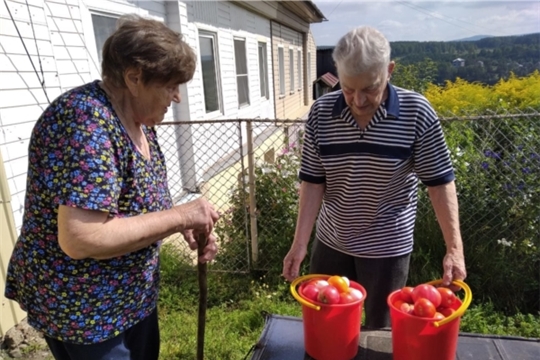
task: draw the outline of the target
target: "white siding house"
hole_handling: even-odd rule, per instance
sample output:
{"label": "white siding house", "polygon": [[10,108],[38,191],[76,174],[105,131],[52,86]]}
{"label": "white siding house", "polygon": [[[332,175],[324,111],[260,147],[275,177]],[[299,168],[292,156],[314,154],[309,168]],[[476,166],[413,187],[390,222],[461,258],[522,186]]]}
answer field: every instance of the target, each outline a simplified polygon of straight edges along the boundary
{"label": "white siding house", "polygon": [[[178,7],[180,24],[175,24],[191,46],[195,49],[198,57],[197,69],[193,79],[181,89],[183,98],[187,100],[175,106],[176,120],[207,120],[209,125],[202,127],[180,126],[177,130],[181,149],[180,153],[188,154],[195,141],[202,141],[213,146],[213,151],[198,151],[188,158],[184,158],[181,163],[182,183],[183,190],[197,191],[199,184],[213,174],[208,172],[210,166],[224,156],[239,143],[239,134],[233,132],[224,137],[222,124],[212,121],[227,119],[275,118],[272,73],[270,20],[228,1],[190,1],[185,3],[180,2]],[[246,138],[244,128],[242,139]]]}
{"label": "white siding house", "polygon": [[[134,13],[164,22],[172,29],[181,33],[196,52],[198,59],[197,69],[192,81],[181,86],[182,102],[173,106],[173,112],[168,112],[164,122],[197,120],[208,122],[204,127],[178,126],[158,126],[158,132],[163,148],[167,148],[167,163],[172,194],[178,202],[186,190],[195,190],[207,176],[210,166],[228,154],[220,150],[239,142],[240,133],[225,137],[217,130],[221,125],[212,121],[228,119],[276,118],[276,111],[273,56],[272,29],[277,22],[293,28],[304,11],[308,11],[309,21],[303,20],[295,30],[309,35],[309,22],[322,21],[323,17],[309,1],[284,6],[280,1],[179,1],[161,0],[144,1],[120,0],[0,0],[0,217],[2,250],[1,254],[0,301],[2,316],[0,323],[0,336],[22,318],[21,312],[3,297],[5,271],[12,246],[21,227],[24,206],[29,138],[35,122],[49,103],[66,90],[100,78],[100,50],[106,38],[114,31],[117,18],[123,14]],[[306,66],[308,50],[298,42],[295,49],[298,92],[308,81],[307,71],[315,66]],[[202,141],[212,145],[208,151],[195,151],[194,143]],[[304,99],[298,101],[304,105],[308,103],[307,90],[302,90]],[[245,140],[245,128],[241,137]],[[306,73],[300,76],[301,69]]]}

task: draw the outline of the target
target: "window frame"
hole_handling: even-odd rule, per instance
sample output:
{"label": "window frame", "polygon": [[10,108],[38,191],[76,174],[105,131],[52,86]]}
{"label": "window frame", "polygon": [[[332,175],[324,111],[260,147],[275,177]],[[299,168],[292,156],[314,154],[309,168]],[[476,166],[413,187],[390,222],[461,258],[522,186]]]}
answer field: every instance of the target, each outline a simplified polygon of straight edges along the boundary
{"label": "window frame", "polygon": [[280,97],[285,97],[286,95],[285,71],[284,47],[280,45],[278,47],[278,66],[279,86],[280,94],[279,92]]}
{"label": "window frame", "polygon": [[[270,96],[269,90],[268,71],[268,54],[267,43],[262,41],[258,41],[258,48],[257,46],[258,54],[259,67],[260,95],[262,99],[269,100]],[[261,79],[261,72],[264,75]],[[262,59],[261,58],[260,54],[263,54]],[[262,52],[258,52],[261,50],[262,48]]]}
{"label": "window frame", "polygon": [[[94,39],[94,48],[96,52],[96,56],[97,64],[99,68],[99,72],[101,73],[101,67],[102,57],[101,59],[102,53],[102,46],[101,49],[98,47],[96,35],[96,28],[94,24],[94,16],[97,16],[107,18],[115,19],[115,23],[118,21],[118,20],[122,15],[107,13],[100,12],[96,11],[90,11],[90,19],[92,23],[93,30],[92,34]],[[114,32],[116,28],[116,23],[113,31]],[[106,38],[102,45],[103,46],[106,40]],[[112,33],[108,35],[110,36]]]}
{"label": "window frame", "polygon": [[311,84],[311,53],[309,50],[307,53],[307,81],[309,87]]}
{"label": "window frame", "polygon": [[294,49],[293,47],[289,47],[289,81],[290,79],[289,90],[290,94],[294,94],[296,90],[295,86],[295,82],[294,55]]}
{"label": "window frame", "polygon": [[[197,43],[199,68],[201,72],[200,83],[202,91],[203,105],[204,118],[211,118],[223,115],[222,89],[220,75],[219,52],[218,35],[217,31],[215,31],[204,29],[198,29],[197,39]],[[202,62],[200,44],[200,40],[201,36],[207,38],[212,38],[212,46],[214,61],[215,71],[215,75],[217,98],[218,109],[213,111],[207,112],[206,109],[206,97],[204,89],[204,81],[202,67]]]}
{"label": "window frame", "polygon": [[302,72],[303,74],[302,67],[302,62],[303,64],[302,57],[302,53],[301,48],[298,48],[297,51],[297,64],[298,80],[298,84],[297,91],[301,91],[303,86],[302,83]]}
{"label": "window frame", "polygon": [[102,79],[101,73],[102,69],[101,68],[100,56],[97,48],[96,33],[93,21],[92,15],[107,17],[117,19],[126,13],[120,10],[123,9],[103,9],[93,5],[89,7],[83,6],[80,7],[81,15],[81,22],[83,30],[84,42],[89,58],[89,70],[91,78],[98,79]]}
{"label": "window frame", "polygon": [[[238,109],[250,106],[251,102],[250,101],[250,97],[249,74],[249,68],[247,52],[247,40],[243,37],[239,37],[235,36],[233,39],[233,47],[235,67],[235,72],[237,88]],[[238,60],[236,54],[236,48],[237,42],[243,42],[243,48],[245,57],[244,58],[246,73],[238,75],[238,69],[236,61]],[[240,103],[240,88],[239,77],[244,77],[247,82],[247,86],[246,90],[247,92],[247,99],[246,103]]]}

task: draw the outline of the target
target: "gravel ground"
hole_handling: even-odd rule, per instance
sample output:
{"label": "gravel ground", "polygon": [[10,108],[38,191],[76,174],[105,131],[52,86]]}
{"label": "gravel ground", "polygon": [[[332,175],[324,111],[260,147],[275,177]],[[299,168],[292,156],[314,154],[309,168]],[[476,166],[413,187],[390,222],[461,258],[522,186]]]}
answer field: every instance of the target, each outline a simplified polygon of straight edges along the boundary
{"label": "gravel ground", "polygon": [[40,333],[27,324],[26,319],[24,319],[21,323],[10,329],[6,333],[3,338],[0,338],[0,360],[9,360],[13,359],[30,360],[54,360],[41,333]]}

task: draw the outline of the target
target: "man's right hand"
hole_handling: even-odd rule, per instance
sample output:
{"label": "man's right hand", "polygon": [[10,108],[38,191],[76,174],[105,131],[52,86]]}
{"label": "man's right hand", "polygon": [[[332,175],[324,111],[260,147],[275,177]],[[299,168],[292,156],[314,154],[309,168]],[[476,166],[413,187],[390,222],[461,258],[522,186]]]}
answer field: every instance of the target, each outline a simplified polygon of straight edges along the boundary
{"label": "man's right hand", "polygon": [[292,281],[298,277],[299,275],[300,266],[305,257],[307,253],[307,246],[302,245],[298,245],[294,241],[288,253],[284,259],[283,264],[283,270],[282,274],[288,281]]}

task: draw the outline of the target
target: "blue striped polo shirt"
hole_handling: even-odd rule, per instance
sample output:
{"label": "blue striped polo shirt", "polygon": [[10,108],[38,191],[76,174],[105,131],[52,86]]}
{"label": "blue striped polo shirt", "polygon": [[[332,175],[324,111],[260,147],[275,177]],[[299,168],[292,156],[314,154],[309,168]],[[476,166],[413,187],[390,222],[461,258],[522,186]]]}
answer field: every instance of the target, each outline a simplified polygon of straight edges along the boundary
{"label": "blue striped polo shirt", "polygon": [[356,256],[373,258],[392,257],[411,253],[413,246],[413,235],[417,204],[418,179],[428,186],[442,185],[454,181],[454,171],[438,117],[426,98],[419,94],[388,84],[388,97],[379,107],[366,129],[361,130],[352,115],[341,90],[324,95],[313,104],[306,125],[299,180],[326,185],[322,205],[317,221],[317,238],[325,244],[339,251]]}

